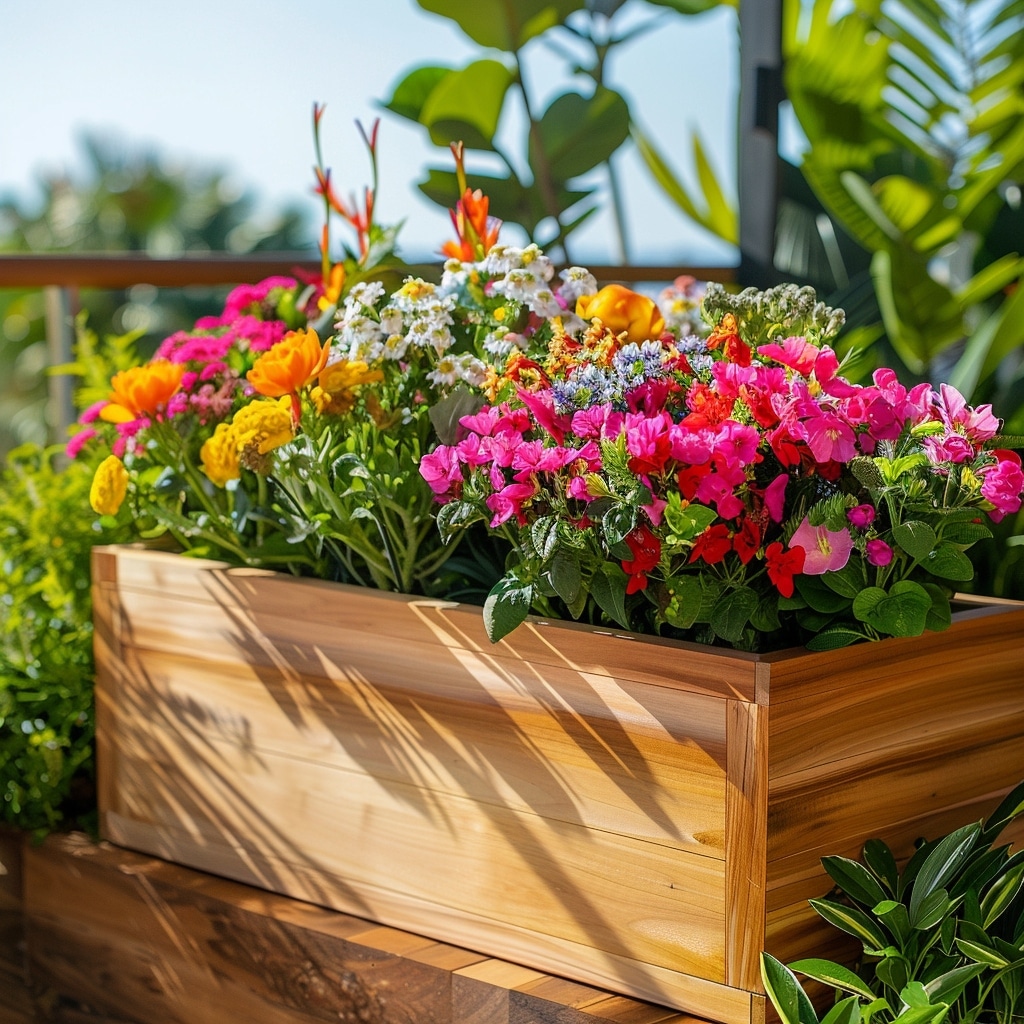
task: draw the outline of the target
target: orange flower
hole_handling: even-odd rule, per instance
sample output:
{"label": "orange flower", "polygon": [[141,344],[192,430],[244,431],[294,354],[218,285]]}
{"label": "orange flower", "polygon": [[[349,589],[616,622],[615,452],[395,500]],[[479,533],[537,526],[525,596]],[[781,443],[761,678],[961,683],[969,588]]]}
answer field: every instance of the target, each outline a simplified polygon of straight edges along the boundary
{"label": "orange flower", "polygon": [[267,397],[278,397],[297,394],[298,390],[311,381],[326,365],[330,350],[329,342],[321,343],[315,329],[309,328],[288,333],[276,344],[261,355],[247,374],[247,379],[258,393]]}
{"label": "orange flower", "polygon": [[353,361],[342,359],[325,367],[319,376],[317,386],[312,389],[311,399],[319,412],[343,415],[351,411],[355,403],[356,397],[352,389],[364,384],[379,382],[385,378],[383,372],[378,369],[372,369],[363,361]]}
{"label": "orange flower", "polygon": [[446,242],[442,247],[442,254],[467,262],[482,258],[497,242],[502,221],[489,216],[489,199],[482,191],[466,188],[454,211],[449,211],[458,237],[456,241]]}
{"label": "orange flower", "polygon": [[119,372],[111,380],[111,391],[108,404],[101,409],[100,416],[105,422],[118,423],[130,422],[145,416],[155,416],[164,410],[171,397],[179,390],[186,366],[163,359],[158,359],[147,364]]}
{"label": "orange flower", "polygon": [[585,319],[599,318],[606,327],[618,334],[625,333],[629,342],[639,343],[646,340],[659,338],[665,328],[664,319],[653,300],[618,284],[612,284],[606,286],[593,296],[580,296],[577,301],[576,314]]}

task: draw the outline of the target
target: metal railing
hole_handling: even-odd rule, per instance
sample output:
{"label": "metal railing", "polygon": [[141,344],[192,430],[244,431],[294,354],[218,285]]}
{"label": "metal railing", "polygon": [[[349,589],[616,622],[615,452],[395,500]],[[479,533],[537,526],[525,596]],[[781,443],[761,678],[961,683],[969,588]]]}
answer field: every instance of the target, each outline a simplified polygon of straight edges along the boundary
{"label": "metal railing", "polygon": [[[39,289],[43,291],[49,365],[61,365],[72,360],[74,338],[74,320],[81,289],[120,290],[143,284],[161,288],[225,286],[255,282],[273,274],[319,273],[321,263],[307,252],[270,252],[240,256],[223,252],[164,258],[135,252],[103,253],[70,254],[0,254],[0,289]],[[702,281],[736,282],[737,267],[725,266],[587,266],[601,283],[617,282],[631,284],[670,282],[683,273]],[[66,376],[50,375],[49,390],[54,432],[61,438],[74,419],[71,382]],[[409,273],[427,273],[438,270],[438,261],[409,264]]]}

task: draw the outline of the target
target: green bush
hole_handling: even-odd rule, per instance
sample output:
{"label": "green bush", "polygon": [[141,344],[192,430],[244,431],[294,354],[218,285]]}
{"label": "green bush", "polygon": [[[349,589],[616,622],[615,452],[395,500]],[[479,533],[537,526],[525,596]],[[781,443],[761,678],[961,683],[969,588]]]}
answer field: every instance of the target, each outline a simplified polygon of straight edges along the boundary
{"label": "green bush", "polygon": [[88,502],[93,466],[75,461],[64,467],[59,451],[31,445],[13,450],[0,473],[0,821],[29,829],[51,829],[62,824],[89,827],[94,813],[93,766],[93,665],[89,559],[92,545],[127,539],[99,529]]}

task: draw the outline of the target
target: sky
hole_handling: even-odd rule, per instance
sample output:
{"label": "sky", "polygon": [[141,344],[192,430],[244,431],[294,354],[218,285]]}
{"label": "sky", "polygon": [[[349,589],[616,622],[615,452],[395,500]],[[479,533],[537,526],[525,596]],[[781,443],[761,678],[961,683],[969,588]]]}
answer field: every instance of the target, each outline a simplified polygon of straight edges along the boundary
{"label": "sky", "polygon": [[[87,131],[114,139],[128,150],[150,149],[169,161],[224,170],[238,187],[253,193],[265,211],[287,203],[307,204],[312,224],[320,211],[311,191],[313,155],[311,113],[314,102],[327,105],[322,130],[325,162],[339,191],[360,193],[369,180],[369,164],[355,125],[381,117],[379,219],[386,224],[405,218],[399,246],[408,259],[429,258],[451,234],[447,214],[421,196],[416,187],[427,166],[451,167],[448,151],[430,145],[422,128],[380,108],[400,79],[417,64],[464,65],[482,53],[451,21],[425,12],[412,0],[176,0],[173,5],[124,0],[0,0],[0,197],[34,200],[37,176],[81,167],[80,136]],[[722,181],[734,183],[738,56],[735,13],[727,8],[688,18],[638,0],[630,0],[622,22],[637,23],[661,14],[660,26],[615,52],[608,81],[626,96],[636,117],[682,180],[693,182],[691,133],[698,131]],[[694,225],[665,198],[633,152],[616,157],[624,188],[633,263],[735,263],[734,250]],[[531,85],[543,106],[569,84],[565,61],[535,46],[529,49]],[[579,233],[572,255],[577,262],[617,263],[609,216],[601,216]]]}

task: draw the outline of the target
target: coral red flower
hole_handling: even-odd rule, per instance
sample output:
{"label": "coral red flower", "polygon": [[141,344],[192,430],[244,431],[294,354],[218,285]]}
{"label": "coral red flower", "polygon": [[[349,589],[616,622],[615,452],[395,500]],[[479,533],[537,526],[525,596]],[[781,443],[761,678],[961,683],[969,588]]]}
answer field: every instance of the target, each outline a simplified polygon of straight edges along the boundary
{"label": "coral red flower", "polygon": [[782,596],[788,598],[793,596],[794,590],[794,577],[803,571],[805,556],[804,549],[798,547],[786,551],[781,542],[774,542],[766,547],[765,554],[767,575]]}
{"label": "coral red flower", "polygon": [[647,574],[659,564],[661,553],[661,541],[646,525],[641,524],[626,536],[625,542],[632,553],[633,558],[621,560],[621,566],[630,577],[626,590],[628,595],[647,588]]}
{"label": "coral red flower", "polygon": [[733,548],[733,544],[728,527],[722,523],[711,526],[699,535],[695,542],[689,560],[690,564],[702,558],[707,564],[716,564],[722,561]]}

